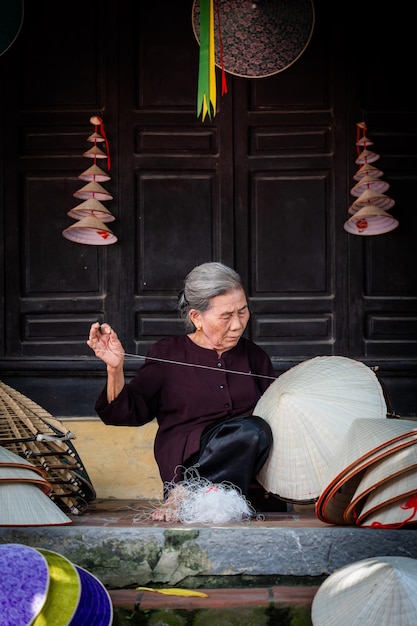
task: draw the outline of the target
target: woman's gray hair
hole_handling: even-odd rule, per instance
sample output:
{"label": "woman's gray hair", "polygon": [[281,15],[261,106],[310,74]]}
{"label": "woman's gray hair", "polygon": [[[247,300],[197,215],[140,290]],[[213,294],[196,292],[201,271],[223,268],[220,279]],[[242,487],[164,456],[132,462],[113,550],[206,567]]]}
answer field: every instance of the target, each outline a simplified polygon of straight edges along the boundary
{"label": "woman's gray hair", "polygon": [[202,313],[208,310],[212,298],[236,290],[243,289],[240,275],[236,271],[220,262],[207,262],[195,267],[186,277],[184,281],[184,289],[179,293],[178,300],[178,310],[181,317],[185,323],[186,329],[191,331],[196,328],[189,317],[189,310],[194,309]]}

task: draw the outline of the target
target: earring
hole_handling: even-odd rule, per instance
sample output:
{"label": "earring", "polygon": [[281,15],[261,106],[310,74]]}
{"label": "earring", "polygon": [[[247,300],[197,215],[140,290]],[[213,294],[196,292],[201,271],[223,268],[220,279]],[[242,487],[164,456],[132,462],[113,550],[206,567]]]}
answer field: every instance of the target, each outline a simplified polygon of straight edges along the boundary
{"label": "earring", "polygon": [[202,331],[202,327],[200,326],[198,327],[197,328],[198,333],[200,331]]}

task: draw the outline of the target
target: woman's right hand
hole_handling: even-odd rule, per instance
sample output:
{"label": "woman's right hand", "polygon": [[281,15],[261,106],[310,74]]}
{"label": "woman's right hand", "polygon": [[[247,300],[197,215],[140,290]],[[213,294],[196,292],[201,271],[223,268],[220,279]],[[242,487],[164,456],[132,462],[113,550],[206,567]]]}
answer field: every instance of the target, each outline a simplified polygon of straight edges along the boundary
{"label": "woman's right hand", "polygon": [[116,333],[109,324],[105,323],[101,325],[98,321],[91,325],[90,330],[89,337],[86,344],[93,350],[96,356],[109,366],[116,368],[123,367],[124,359],[124,349]]}

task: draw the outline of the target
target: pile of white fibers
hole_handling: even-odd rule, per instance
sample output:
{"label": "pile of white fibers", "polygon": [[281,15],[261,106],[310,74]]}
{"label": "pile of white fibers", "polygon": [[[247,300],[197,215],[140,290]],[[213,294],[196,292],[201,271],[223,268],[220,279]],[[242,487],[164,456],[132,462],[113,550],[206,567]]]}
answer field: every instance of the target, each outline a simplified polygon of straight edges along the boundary
{"label": "pile of white fibers", "polygon": [[[195,466],[187,469],[183,468],[183,480],[164,484],[165,491],[168,495],[166,499],[157,506],[150,514],[151,519],[158,521],[179,522],[188,524],[197,523],[219,524],[234,521],[247,521],[254,517],[259,521],[261,517],[243,495],[238,487],[229,482],[213,483],[207,479],[200,477],[198,471]],[[136,516],[134,521],[143,521],[143,516]]]}
{"label": "pile of white fibers", "polygon": [[189,524],[194,523],[226,523],[232,521],[241,521],[250,519],[255,512],[250,504],[237,488],[231,484],[223,483],[212,483],[203,479],[186,481],[181,484],[185,487],[185,495],[180,505],[179,512],[179,517],[181,522]]}

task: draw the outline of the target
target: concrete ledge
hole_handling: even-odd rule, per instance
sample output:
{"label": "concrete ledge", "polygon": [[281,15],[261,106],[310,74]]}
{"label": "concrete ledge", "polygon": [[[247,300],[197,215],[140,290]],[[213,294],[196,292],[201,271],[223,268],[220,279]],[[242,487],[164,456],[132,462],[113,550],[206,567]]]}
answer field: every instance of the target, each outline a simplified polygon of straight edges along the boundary
{"label": "concrete ledge", "polygon": [[144,527],[101,527],[85,525],[46,527],[3,527],[1,533],[1,543],[20,543],[34,547],[56,551],[99,578],[109,588],[162,585],[183,586],[186,579],[249,576],[253,580],[269,577],[313,577],[327,575],[343,565],[374,556],[395,555],[417,558],[417,534],[411,529],[385,530],[350,527],[282,527],[264,522],[256,521],[220,527],[195,526],[189,527],[158,524]]}

